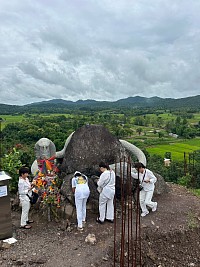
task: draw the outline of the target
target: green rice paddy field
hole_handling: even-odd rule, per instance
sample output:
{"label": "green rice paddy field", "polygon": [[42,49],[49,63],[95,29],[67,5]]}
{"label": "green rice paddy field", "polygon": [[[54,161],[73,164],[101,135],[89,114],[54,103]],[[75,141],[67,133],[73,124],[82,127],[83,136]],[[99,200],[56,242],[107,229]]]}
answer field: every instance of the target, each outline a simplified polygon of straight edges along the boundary
{"label": "green rice paddy field", "polygon": [[[177,139],[173,141],[169,141],[169,143],[167,144],[158,144],[154,146],[146,147],[147,151],[151,154],[150,155],[156,154],[159,155],[164,158],[166,152],[171,152],[172,161],[173,160],[183,160],[184,156],[184,152],[188,153],[192,152],[196,150],[200,150],[200,138],[194,138],[196,139],[188,140],[181,140]],[[3,120],[1,123],[1,128],[3,129],[7,124],[21,122],[27,116],[23,115],[0,115],[0,116]],[[195,121],[200,120],[200,116],[199,114],[195,114]],[[148,136],[148,138],[152,139],[151,138],[155,139],[155,136],[152,132],[152,136]],[[68,114],[56,114],[57,116],[62,115],[69,116]],[[137,139],[141,139],[145,137],[139,136],[138,135]],[[133,138],[136,139],[136,136]],[[34,114],[31,115],[34,116]],[[50,114],[46,115],[49,116],[49,115]],[[170,117],[169,114],[168,117]]]}
{"label": "green rice paddy field", "polygon": [[[2,130],[7,124],[12,123],[18,123],[22,121],[26,118],[27,120],[27,116],[25,115],[0,115],[0,118],[2,118],[1,127]],[[43,117],[58,116],[59,116],[63,115],[67,117],[71,115],[65,114],[46,114],[48,115],[43,114]],[[38,114],[31,114],[31,116],[38,116]]]}
{"label": "green rice paddy field", "polygon": [[188,153],[187,154],[192,152],[196,150],[200,150],[200,139],[198,138],[196,138],[196,139],[180,141],[180,142],[177,141],[173,143],[166,144],[149,147],[146,148],[150,155],[156,154],[162,156],[164,159],[166,151],[167,152],[171,152],[171,156],[172,160],[183,160],[184,156],[184,152]]}
{"label": "green rice paddy field", "polygon": [[2,119],[1,125],[2,129],[8,124],[10,123],[14,123],[21,122],[23,120],[24,116],[22,115],[0,115],[0,119],[1,117]]}

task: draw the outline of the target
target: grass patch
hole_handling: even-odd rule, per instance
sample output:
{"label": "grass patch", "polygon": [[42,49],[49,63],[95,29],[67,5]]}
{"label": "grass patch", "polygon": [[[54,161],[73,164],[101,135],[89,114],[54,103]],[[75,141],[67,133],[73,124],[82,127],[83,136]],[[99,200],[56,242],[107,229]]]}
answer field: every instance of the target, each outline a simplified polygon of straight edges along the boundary
{"label": "grass patch", "polygon": [[169,120],[176,119],[177,116],[170,113],[161,113],[163,114],[159,114],[158,116],[155,114],[147,114],[146,116],[151,118],[156,119],[159,117],[160,117],[164,120],[168,121]]}
{"label": "grass patch", "polygon": [[194,193],[195,196],[200,197],[200,189],[190,189],[190,193],[191,191],[193,195]]}
{"label": "grass patch", "polygon": [[[3,127],[4,129],[6,125],[12,123],[19,123],[23,121],[24,119],[33,118],[34,116],[38,117],[38,114],[25,114],[21,115],[0,115],[0,118],[4,119],[3,120],[1,124],[3,130]],[[44,114],[42,115],[41,116],[41,117],[48,118],[52,117],[65,116],[66,118],[70,118],[74,116],[73,115],[67,114]]]}
{"label": "grass patch", "polygon": [[200,120],[200,113],[194,113],[196,114],[192,114],[195,116],[191,119],[189,119],[189,122],[192,123],[198,123]]}
{"label": "grass patch", "polygon": [[150,147],[148,147],[146,148],[150,155],[156,154],[162,156],[160,157],[164,157],[166,152],[171,152],[172,160],[183,160],[184,156],[184,152],[189,153],[193,152],[200,149],[199,142],[200,144],[200,139],[197,138],[197,139],[190,140],[173,143],[167,144],[157,145]]}
{"label": "grass patch", "polygon": [[2,125],[2,129],[8,124],[12,123],[16,123],[20,122],[24,119],[24,115],[0,115],[0,118],[4,119],[3,120],[1,124]]}
{"label": "grass patch", "polygon": [[189,211],[187,216],[187,220],[188,226],[190,229],[193,229],[198,227],[198,222],[197,221],[196,214],[195,214],[191,211]]}

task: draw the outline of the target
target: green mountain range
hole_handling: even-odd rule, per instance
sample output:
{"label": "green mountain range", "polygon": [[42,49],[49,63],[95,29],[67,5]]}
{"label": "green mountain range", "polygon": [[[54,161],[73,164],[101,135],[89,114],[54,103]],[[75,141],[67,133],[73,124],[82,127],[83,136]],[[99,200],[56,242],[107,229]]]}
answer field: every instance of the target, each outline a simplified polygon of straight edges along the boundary
{"label": "green mountain range", "polygon": [[87,100],[79,100],[75,102],[61,99],[56,99],[45,101],[33,103],[26,105],[22,106],[12,105],[0,104],[0,114],[8,114],[30,112],[28,113],[58,112],[63,112],[69,109],[83,109],[87,110],[92,109],[117,108],[148,108],[167,109],[192,108],[196,109],[200,109],[200,95],[196,95],[198,96],[193,96],[189,97],[176,99],[172,98],[166,98],[154,97],[148,98],[139,96],[131,97],[126,98],[111,102],[107,101],[98,101],[89,99]]}

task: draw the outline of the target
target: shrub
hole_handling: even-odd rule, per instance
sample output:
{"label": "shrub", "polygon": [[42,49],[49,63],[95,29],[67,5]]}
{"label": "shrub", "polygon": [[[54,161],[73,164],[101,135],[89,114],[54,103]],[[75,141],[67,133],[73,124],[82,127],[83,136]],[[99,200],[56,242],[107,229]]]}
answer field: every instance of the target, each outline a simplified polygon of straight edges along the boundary
{"label": "shrub", "polygon": [[9,181],[10,192],[15,193],[17,192],[18,188],[18,182],[19,176],[18,172],[19,168],[23,165],[20,158],[21,158],[21,153],[19,150],[18,152],[16,148],[13,148],[11,152],[7,154],[6,153],[2,159],[3,170],[8,173],[11,178],[10,183]]}
{"label": "shrub", "polygon": [[182,176],[182,177],[178,179],[178,184],[182,185],[183,186],[190,187],[191,185],[192,180],[192,176],[188,174],[186,176]]}

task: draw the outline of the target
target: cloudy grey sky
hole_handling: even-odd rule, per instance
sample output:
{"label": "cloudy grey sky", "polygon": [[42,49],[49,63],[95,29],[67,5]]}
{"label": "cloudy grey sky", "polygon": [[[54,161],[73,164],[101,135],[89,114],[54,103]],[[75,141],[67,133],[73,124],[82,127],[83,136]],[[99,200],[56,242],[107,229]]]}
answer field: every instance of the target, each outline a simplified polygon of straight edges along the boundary
{"label": "cloudy grey sky", "polygon": [[79,99],[90,99],[111,101],[137,95],[148,97],[154,96],[179,98],[200,94],[200,0],[194,0],[84,0],[0,0],[0,103],[14,104],[21,105],[28,103],[58,98],[75,101]]}

